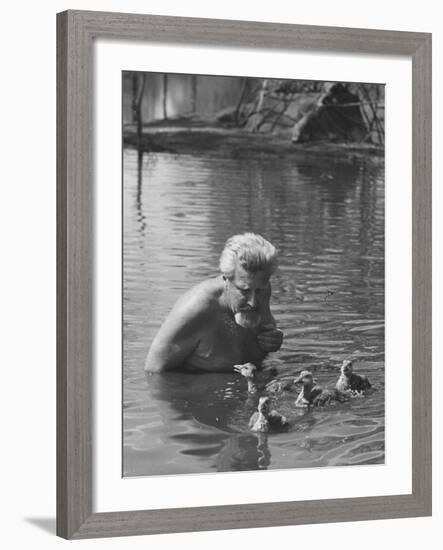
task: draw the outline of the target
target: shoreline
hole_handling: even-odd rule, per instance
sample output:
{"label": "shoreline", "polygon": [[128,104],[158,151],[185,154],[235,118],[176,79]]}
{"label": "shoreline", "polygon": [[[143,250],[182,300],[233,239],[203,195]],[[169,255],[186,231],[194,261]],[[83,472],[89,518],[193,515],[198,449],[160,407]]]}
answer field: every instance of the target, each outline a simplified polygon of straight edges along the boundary
{"label": "shoreline", "polygon": [[123,148],[140,149],[145,153],[195,154],[196,152],[225,157],[259,156],[268,155],[284,157],[290,154],[297,157],[309,154],[336,157],[342,159],[369,158],[384,162],[384,147],[372,144],[353,142],[336,142],[320,140],[301,143],[292,143],[288,134],[273,134],[253,133],[237,128],[228,128],[216,125],[203,124],[184,127],[179,124],[172,124],[172,120],[169,124],[152,124],[144,126],[140,141],[134,124],[123,129]]}

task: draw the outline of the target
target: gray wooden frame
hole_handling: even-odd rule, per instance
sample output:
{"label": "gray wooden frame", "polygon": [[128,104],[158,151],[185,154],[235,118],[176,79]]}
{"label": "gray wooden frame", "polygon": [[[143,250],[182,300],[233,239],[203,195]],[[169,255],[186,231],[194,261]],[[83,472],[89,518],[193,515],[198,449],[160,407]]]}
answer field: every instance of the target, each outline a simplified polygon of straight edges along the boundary
{"label": "gray wooden frame", "polygon": [[[81,11],[67,11],[57,15],[57,337],[57,534],[65,539],[208,530],[422,516],[431,515],[431,34],[420,33],[280,24]],[[92,474],[93,325],[92,309],[93,295],[93,136],[92,127],[93,41],[97,38],[202,44],[275,49],[330,50],[352,53],[403,55],[412,58],[413,176],[413,250],[412,273],[413,280],[412,375],[413,386],[412,409],[412,494],[389,496],[307,501],[100,513],[93,513]]]}

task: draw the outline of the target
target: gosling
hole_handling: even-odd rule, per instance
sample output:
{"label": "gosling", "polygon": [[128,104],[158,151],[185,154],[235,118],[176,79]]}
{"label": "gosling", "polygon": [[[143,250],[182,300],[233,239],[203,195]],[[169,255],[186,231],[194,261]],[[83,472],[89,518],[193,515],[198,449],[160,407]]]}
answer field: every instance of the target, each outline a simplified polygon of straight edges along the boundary
{"label": "gosling", "polygon": [[270,398],[266,396],[262,396],[259,400],[257,410],[251,417],[249,423],[249,429],[254,432],[258,432],[267,433],[271,430],[280,430],[288,427],[288,422],[286,418],[275,410],[270,410]]}
{"label": "gosling", "polygon": [[238,373],[242,375],[247,381],[248,387],[248,393],[253,394],[257,393],[257,387],[255,381],[255,379],[257,368],[254,364],[249,362],[250,363],[240,364],[234,365],[233,370]]}
{"label": "gosling", "polygon": [[[257,367],[252,363],[246,363],[244,364],[238,364],[233,366],[233,370],[241,375],[246,379],[248,386],[248,393],[253,394],[257,393],[258,389],[256,383],[256,379]],[[264,386],[264,392],[271,394],[278,394],[294,389],[294,378],[290,377],[272,380]]]}
{"label": "gosling", "polygon": [[353,362],[350,360],[344,360],[341,367],[341,373],[336,384],[336,389],[342,392],[350,392],[356,395],[364,395],[366,391],[372,387],[367,376],[357,374],[353,372]]}
{"label": "gosling", "polygon": [[330,389],[319,386],[310,371],[302,371],[299,376],[294,382],[302,384],[302,388],[295,402],[295,406],[305,408],[311,406],[325,406],[333,404],[337,402],[342,403],[349,399],[349,395],[337,389]]}

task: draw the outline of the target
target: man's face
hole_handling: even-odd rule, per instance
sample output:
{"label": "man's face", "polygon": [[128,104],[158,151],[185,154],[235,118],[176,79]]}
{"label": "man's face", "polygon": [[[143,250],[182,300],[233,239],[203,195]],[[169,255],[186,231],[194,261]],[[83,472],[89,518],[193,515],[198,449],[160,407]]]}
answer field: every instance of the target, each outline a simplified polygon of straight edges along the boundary
{"label": "man's face", "polygon": [[236,323],[245,328],[252,328],[256,326],[260,323],[262,309],[267,299],[270,274],[269,270],[263,270],[252,273],[237,265],[235,271],[234,275],[231,279],[227,279],[226,291],[228,302],[234,314]]}

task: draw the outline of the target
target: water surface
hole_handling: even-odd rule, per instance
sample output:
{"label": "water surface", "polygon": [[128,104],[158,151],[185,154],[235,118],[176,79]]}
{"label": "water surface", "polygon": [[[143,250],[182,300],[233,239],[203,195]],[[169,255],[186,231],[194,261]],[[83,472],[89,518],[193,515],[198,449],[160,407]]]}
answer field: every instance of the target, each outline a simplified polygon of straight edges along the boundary
{"label": "water surface", "polygon": [[[124,150],[124,335],[123,472],[125,476],[347,465],[384,463],[384,165],[379,159],[324,159],[317,155],[234,158],[206,155],[144,154],[141,163],[136,151]],[[260,382],[310,369],[323,385],[335,384],[341,359],[354,356],[356,371],[367,373],[376,390],[368,397],[333,407],[308,411],[294,409],[295,393],[288,392],[274,400],[274,407],[287,416],[292,425],[288,432],[258,436],[247,431],[247,424],[258,399],[247,397],[245,381],[235,374],[195,374],[171,373],[146,377],[143,372],[145,356],[155,333],[177,298],[195,283],[217,275],[218,257],[228,236],[245,231],[259,232],[277,246],[280,254],[279,268],[272,281],[272,312],[285,337],[281,350],[269,356]]]}

